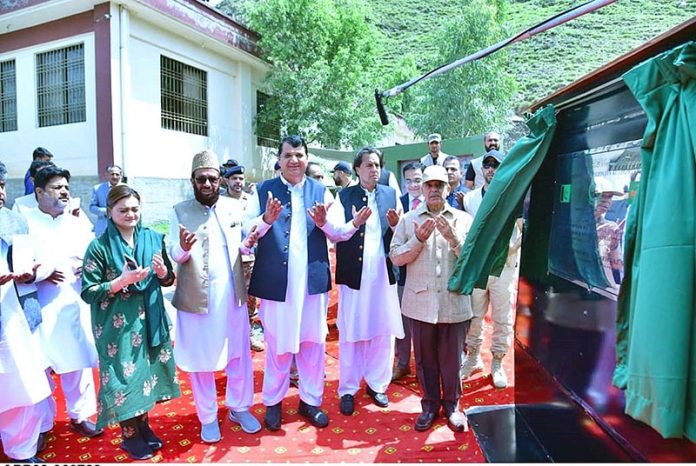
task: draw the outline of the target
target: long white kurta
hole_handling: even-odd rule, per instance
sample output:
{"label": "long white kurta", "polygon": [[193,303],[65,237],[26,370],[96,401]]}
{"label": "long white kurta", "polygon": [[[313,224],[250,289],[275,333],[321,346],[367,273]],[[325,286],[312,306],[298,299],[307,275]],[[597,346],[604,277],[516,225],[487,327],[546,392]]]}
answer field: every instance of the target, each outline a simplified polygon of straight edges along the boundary
{"label": "long white kurta", "polygon": [[[0,336],[0,384],[2,395],[0,399],[0,413],[16,408],[33,405],[47,398],[52,393],[44,370],[44,361],[37,332],[31,333],[22,309],[19,303],[13,283],[9,282],[0,287],[0,308],[2,323],[2,332]],[[6,259],[8,246],[4,240],[0,238],[0,275],[10,273]]]}
{"label": "long white kurta", "polygon": [[[374,190],[371,192],[365,191],[368,207],[373,211],[365,225],[365,231],[360,289],[355,290],[345,285],[339,285],[339,299],[337,324],[341,340],[348,342],[366,341],[378,336],[392,336],[403,338],[404,334],[396,283],[390,285],[386,264],[386,259],[377,204]],[[322,229],[331,241],[338,242],[350,239],[357,230],[351,219],[346,223],[344,209],[339,196],[329,209],[327,222]],[[401,203],[397,200],[397,207]]]}
{"label": "long white kurta", "polygon": [[[264,327],[264,332],[270,334],[275,340],[276,354],[299,353],[301,342],[311,342],[323,344],[328,331],[327,320],[328,293],[309,295],[307,291],[307,238],[306,211],[310,206],[305,205],[303,191],[304,181],[292,187],[282,176],[281,179],[291,192],[291,201],[292,209],[288,258],[288,279],[286,301],[280,302],[264,299],[260,300],[259,315]],[[263,222],[257,193],[250,200],[247,210],[248,221],[244,223],[247,230],[256,224],[260,236],[265,235],[272,226]],[[326,189],[324,203],[328,205],[334,201],[331,193]]]}
{"label": "long white kurta", "polygon": [[[247,349],[248,343],[249,327],[248,314],[245,302],[238,306],[236,297],[228,247],[241,248],[241,238],[232,238],[224,234],[223,228],[214,208],[208,208],[210,222],[208,245],[209,249],[208,286],[208,314],[196,314],[179,310],[177,314],[176,339],[174,347],[174,355],[178,366],[183,370],[189,372],[210,372],[224,369],[231,360],[245,356],[250,356]],[[188,261],[189,253],[181,249],[177,242],[170,250],[172,259],[178,263]],[[179,222],[175,212],[170,221],[171,229],[169,238],[179,238],[178,226]]]}
{"label": "long white kurta", "polygon": [[[29,238],[34,260],[41,265],[37,271],[36,283],[39,303],[41,304],[43,321],[38,329],[44,353],[55,372],[61,374],[97,366],[97,355],[91,329],[90,307],[80,298],[81,286],[81,279],[75,276],[75,271],[81,266],[85,251],[94,238],[93,234],[84,223],[72,215],[64,214],[54,218],[38,209],[34,209],[24,213],[29,229]],[[55,270],[60,270],[65,276],[65,280],[57,285],[44,280]],[[18,245],[15,243],[15,254],[19,255]]]}

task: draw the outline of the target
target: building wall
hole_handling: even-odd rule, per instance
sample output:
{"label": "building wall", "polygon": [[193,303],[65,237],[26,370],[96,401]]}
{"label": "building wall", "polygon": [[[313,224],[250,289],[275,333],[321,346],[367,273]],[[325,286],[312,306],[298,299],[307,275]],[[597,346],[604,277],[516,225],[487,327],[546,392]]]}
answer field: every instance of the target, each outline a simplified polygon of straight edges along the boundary
{"label": "building wall", "polygon": [[[94,38],[91,32],[26,48],[15,50],[0,54],[0,61],[14,59],[16,66],[17,104],[17,131],[0,133],[0,159],[7,165],[9,178],[23,177],[32,160],[32,152],[38,146],[44,146],[54,154],[54,163],[68,169],[75,176],[90,176],[96,173],[97,168],[94,56]],[[43,127],[38,127],[35,54],[84,43],[85,87],[86,121],[72,124]]]}
{"label": "building wall", "polygon": [[[226,59],[182,38],[135,17],[131,16],[128,46],[130,73],[130,96],[125,116],[126,124],[124,171],[131,177],[189,178],[192,155],[204,149],[213,149],[222,161],[233,157],[243,164],[251,164],[253,148],[249,143],[253,134],[251,109],[253,90],[248,65]],[[208,109],[208,137],[161,128],[160,103],[160,59],[162,55],[205,71],[207,75]]]}

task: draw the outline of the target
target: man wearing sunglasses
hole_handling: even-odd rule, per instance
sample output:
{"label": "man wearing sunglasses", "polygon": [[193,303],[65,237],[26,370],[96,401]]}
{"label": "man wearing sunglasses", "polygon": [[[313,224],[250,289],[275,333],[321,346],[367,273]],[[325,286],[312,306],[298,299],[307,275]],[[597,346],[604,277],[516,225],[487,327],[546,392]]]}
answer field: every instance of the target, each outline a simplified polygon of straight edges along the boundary
{"label": "man wearing sunglasses", "polygon": [[176,341],[174,356],[179,368],[189,373],[196,411],[201,425],[201,440],[210,444],[220,441],[221,435],[217,415],[217,396],[214,373],[224,369],[227,376],[225,403],[229,410],[229,420],[240,425],[244,432],[252,434],[261,430],[260,422],[248,411],[253,403],[253,372],[249,337],[250,327],[246,302],[247,294],[242,265],[242,254],[250,254],[256,240],[255,230],[251,230],[246,238],[242,238],[242,225],[243,209],[241,203],[226,196],[220,196],[220,165],[214,152],[206,150],[194,155],[190,179],[195,198],[176,204],[171,220],[170,239],[179,238],[170,248],[170,256],[177,264],[177,286],[172,302],[177,309]]}
{"label": "man wearing sunglasses", "polygon": [[[521,219],[515,225],[510,241],[507,260],[499,277],[489,275],[486,289],[475,288],[471,294],[473,317],[466,338],[467,353],[464,358],[460,374],[464,381],[475,373],[483,371],[483,362],[481,356],[481,347],[483,340],[482,322],[490,303],[492,311],[493,330],[491,348],[493,358],[491,366],[493,385],[497,388],[507,388],[507,377],[502,366],[502,360],[509,350],[512,342],[514,315],[511,299],[514,291],[518,254],[521,243]],[[482,159],[483,186],[467,193],[463,201],[464,209],[475,217],[484,196],[503,158],[502,154],[496,150],[489,150]]]}

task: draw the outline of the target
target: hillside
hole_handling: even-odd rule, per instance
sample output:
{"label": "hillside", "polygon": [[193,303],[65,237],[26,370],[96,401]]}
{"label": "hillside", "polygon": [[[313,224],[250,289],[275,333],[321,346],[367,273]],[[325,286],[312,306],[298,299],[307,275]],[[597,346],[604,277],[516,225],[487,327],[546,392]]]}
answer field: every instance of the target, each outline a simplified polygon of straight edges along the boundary
{"label": "hillside", "polygon": [[[609,6],[510,47],[510,71],[518,80],[520,94],[516,99],[519,108],[569,83],[680,23],[696,15],[696,0],[620,0]],[[403,56],[413,53],[422,72],[435,65],[427,62],[428,56],[437,46],[433,39],[433,35],[438,26],[438,18],[456,15],[461,3],[455,1],[433,2],[426,0],[373,0],[374,21],[385,34],[386,42],[381,65],[385,72]],[[511,36],[545,19],[582,2],[563,0],[512,0],[509,5],[507,28]]]}

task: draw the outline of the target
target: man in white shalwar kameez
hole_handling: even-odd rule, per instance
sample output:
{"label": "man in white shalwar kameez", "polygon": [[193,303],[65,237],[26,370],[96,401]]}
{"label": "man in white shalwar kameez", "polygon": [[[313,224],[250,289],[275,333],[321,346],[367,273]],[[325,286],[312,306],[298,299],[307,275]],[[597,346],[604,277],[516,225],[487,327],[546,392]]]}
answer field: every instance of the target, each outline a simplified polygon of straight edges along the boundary
{"label": "man in white shalwar kameez", "polygon": [[[36,456],[38,450],[44,412],[42,405],[52,393],[45,372],[46,362],[41,349],[35,325],[39,324],[40,309],[37,302],[25,304],[35,306],[32,324],[34,333],[19,302],[16,285],[34,278],[31,270],[20,271],[15,267],[14,272],[10,271],[8,251],[16,234],[26,234],[26,224],[20,216],[4,208],[6,172],[5,166],[0,161],[0,385],[2,392],[0,399],[0,435],[4,452],[12,462],[34,463],[39,461]],[[52,420],[47,421],[52,425]]]}
{"label": "man in white shalwar kameez", "polygon": [[360,184],[342,189],[328,212],[328,219],[323,205],[315,206],[311,213],[316,223],[337,246],[336,282],[339,286],[338,326],[339,332],[339,380],[340,412],[346,416],[354,413],[354,397],[364,377],[366,384],[366,391],[377,406],[388,407],[387,388],[391,380],[391,362],[394,356],[394,339],[404,337],[394,269],[388,256],[393,229],[398,222],[402,209],[395,190],[388,186],[378,184],[380,173],[380,157],[377,148],[367,147],[357,153],[353,166],[360,179]]}
{"label": "man in white shalwar kameez", "polygon": [[[82,261],[87,247],[94,237],[90,227],[77,218],[65,212],[70,199],[69,184],[70,172],[52,165],[40,171],[35,178],[35,192],[38,202],[38,209],[29,210],[24,214],[29,228],[29,249],[33,258],[40,266],[37,270],[36,284],[43,320],[38,330],[43,350],[52,370],[60,376],[62,390],[65,396],[71,429],[84,436],[93,437],[103,433],[88,419],[97,413],[95,389],[92,368],[97,367],[97,355],[91,330],[91,320],[89,306],[80,298]],[[47,407],[50,416],[55,418],[56,406],[51,396]]]}
{"label": "man in white shalwar kameez", "polygon": [[248,254],[255,240],[253,232],[242,243],[242,220],[243,210],[240,204],[230,198],[219,196],[220,173],[217,157],[212,151],[203,151],[193,157],[191,180],[195,198],[176,204],[171,219],[170,238],[178,238],[170,248],[170,256],[177,264],[177,287],[172,303],[178,309],[174,354],[178,366],[189,374],[197,413],[201,426],[201,439],[208,444],[221,440],[217,414],[217,396],[214,371],[225,370],[227,377],[225,404],[230,409],[228,419],[239,424],[246,433],[256,433],[262,427],[249,410],[253,403],[253,369],[248,335],[250,331],[241,259],[242,253]]}
{"label": "man in white shalwar kameez", "polygon": [[266,361],[264,374],[262,399],[267,408],[264,423],[269,430],[279,430],[281,426],[282,401],[289,387],[289,376],[294,355],[298,370],[300,402],[298,412],[316,427],[328,426],[329,418],[320,408],[323,397],[325,366],[324,356],[325,340],[328,331],[326,314],[331,280],[326,237],[308,215],[307,210],[315,204],[331,204],[333,197],[323,184],[305,176],[307,161],[307,145],[300,136],[289,136],[282,139],[279,149],[280,176],[260,183],[247,208],[246,228],[256,227],[260,238],[257,247],[256,260],[250,283],[249,293],[260,298],[259,315],[263,325],[266,344]]}

